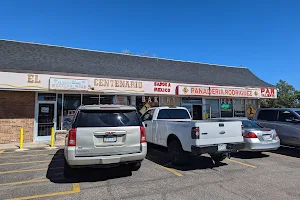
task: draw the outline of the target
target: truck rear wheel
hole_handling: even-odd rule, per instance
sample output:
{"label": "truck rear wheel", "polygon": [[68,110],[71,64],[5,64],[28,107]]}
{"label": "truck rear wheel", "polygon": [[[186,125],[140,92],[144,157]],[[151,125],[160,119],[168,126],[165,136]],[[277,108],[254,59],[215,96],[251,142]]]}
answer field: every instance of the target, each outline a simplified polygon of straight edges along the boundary
{"label": "truck rear wheel", "polygon": [[168,150],[170,159],[172,164],[177,165],[179,166],[184,165],[188,162],[188,156],[187,152],[185,152],[182,148],[181,143],[177,140],[172,140],[168,146]]}
{"label": "truck rear wheel", "polygon": [[220,162],[224,160],[225,158],[226,160],[227,155],[225,154],[214,154],[216,155],[211,155],[211,158],[216,162]]}

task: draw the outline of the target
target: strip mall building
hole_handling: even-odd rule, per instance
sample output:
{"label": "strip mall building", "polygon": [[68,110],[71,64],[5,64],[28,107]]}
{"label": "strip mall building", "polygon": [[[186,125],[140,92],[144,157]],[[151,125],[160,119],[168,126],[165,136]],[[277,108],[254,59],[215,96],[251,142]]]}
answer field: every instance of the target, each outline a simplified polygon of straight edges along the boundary
{"label": "strip mall building", "polygon": [[189,109],[194,119],[203,119],[219,117],[252,117],[259,105],[259,100],[263,98],[277,98],[277,92],[274,86],[265,82],[254,75],[249,69],[191,62],[119,54],[62,47],[12,41],[0,40],[0,143],[13,143],[18,141],[20,128],[25,127],[25,142],[50,140],[51,127],[58,131],[68,129],[75,111],[79,105],[104,104],[123,104],[136,106],[140,113],[144,113],[149,107],[162,106],[183,106]]}

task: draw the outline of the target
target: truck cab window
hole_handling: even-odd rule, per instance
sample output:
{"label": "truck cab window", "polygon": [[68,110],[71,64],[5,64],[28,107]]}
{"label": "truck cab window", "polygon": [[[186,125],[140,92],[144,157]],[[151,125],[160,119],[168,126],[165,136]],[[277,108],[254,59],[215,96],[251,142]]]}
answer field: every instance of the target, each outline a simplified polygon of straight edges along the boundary
{"label": "truck cab window", "polygon": [[289,122],[295,119],[297,119],[297,117],[292,113],[288,111],[280,111],[279,114],[279,121],[284,122]]}
{"label": "truck cab window", "polygon": [[160,109],[157,119],[190,119],[190,116],[188,111],[184,109],[162,109],[161,111]]}
{"label": "truck cab window", "polygon": [[275,110],[261,110],[258,115],[258,120],[272,121],[276,121],[277,119],[277,111]]}

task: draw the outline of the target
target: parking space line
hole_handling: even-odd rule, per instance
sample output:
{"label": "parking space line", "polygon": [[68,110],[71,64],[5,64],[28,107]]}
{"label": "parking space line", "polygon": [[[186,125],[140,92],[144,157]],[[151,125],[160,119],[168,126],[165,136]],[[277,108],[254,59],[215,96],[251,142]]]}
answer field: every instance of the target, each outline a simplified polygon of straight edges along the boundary
{"label": "parking space line", "polygon": [[51,170],[52,169],[52,170],[55,169],[60,169],[65,167],[56,167],[58,168],[43,168],[33,169],[19,170],[8,171],[0,172],[0,175],[4,174],[17,173],[26,172],[37,171],[41,171],[49,169]]}
{"label": "parking space line", "polygon": [[184,176],[182,174],[173,169],[163,166],[159,165],[160,166],[164,169],[176,175],[177,176],[182,177],[180,176]]}
{"label": "parking space line", "polygon": [[263,153],[271,156],[280,157],[292,159],[300,160],[300,158],[290,156],[278,154],[269,152],[265,152]]}
{"label": "parking space line", "polygon": [[225,159],[228,161],[236,163],[242,165],[253,168],[258,168],[256,166],[248,164],[238,161],[232,159],[232,158],[230,159]]}
{"label": "parking space line", "polygon": [[49,181],[49,179],[35,179],[33,180],[23,181],[17,182],[13,182],[0,184],[0,186],[16,185],[31,183],[36,183]]}
{"label": "parking space line", "polygon": [[0,166],[11,165],[15,165],[26,164],[37,163],[52,162],[62,161],[64,159],[60,159],[58,160],[54,160],[50,161],[52,160],[38,161],[33,161],[23,162],[19,162],[5,163],[1,163]]}
{"label": "parking space line", "polygon": [[80,185],[79,183],[75,183],[73,184],[72,185],[72,190],[61,192],[52,193],[37,195],[30,196],[24,197],[14,198],[9,200],[25,200],[39,198],[47,197],[51,197],[55,196],[71,194],[78,193],[80,192]]}
{"label": "parking space line", "polygon": [[6,156],[0,157],[0,159],[12,158],[25,157],[33,157],[44,156],[49,155],[47,156],[52,156],[63,155],[63,153],[58,153],[60,154],[38,154],[28,155],[24,155],[10,156]]}

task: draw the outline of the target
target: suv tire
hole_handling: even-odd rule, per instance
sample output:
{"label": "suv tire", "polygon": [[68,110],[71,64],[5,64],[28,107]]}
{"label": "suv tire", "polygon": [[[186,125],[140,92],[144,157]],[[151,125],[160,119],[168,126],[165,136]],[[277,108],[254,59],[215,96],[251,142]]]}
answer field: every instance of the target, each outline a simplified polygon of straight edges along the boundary
{"label": "suv tire", "polygon": [[65,178],[69,178],[74,177],[75,173],[75,171],[74,173],[75,169],[71,168],[68,164],[65,158],[64,161],[64,176]]}
{"label": "suv tire", "polygon": [[181,144],[179,140],[172,140],[168,146],[168,149],[170,160],[173,165],[176,165],[181,166],[187,164],[188,160],[188,153],[183,150]]}
{"label": "suv tire", "polygon": [[141,162],[135,162],[137,163],[133,163],[129,164],[131,171],[138,171],[141,167]]}

